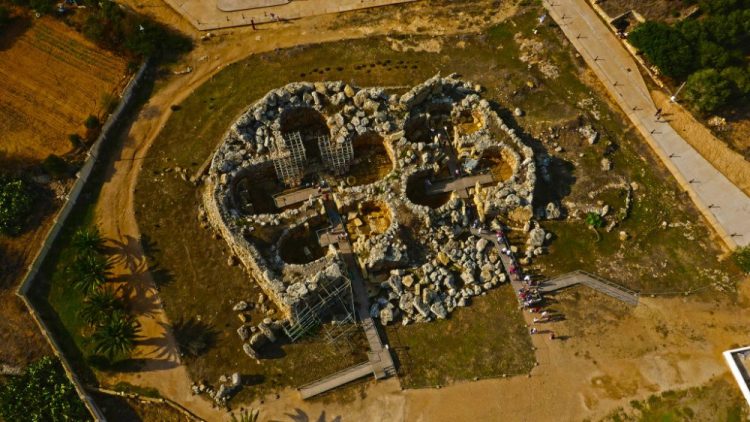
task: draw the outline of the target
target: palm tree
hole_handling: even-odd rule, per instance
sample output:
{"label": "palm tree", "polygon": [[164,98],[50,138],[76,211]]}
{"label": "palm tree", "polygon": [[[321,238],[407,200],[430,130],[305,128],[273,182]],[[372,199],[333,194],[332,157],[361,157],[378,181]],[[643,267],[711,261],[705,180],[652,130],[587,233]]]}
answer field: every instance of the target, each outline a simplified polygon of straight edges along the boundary
{"label": "palm tree", "polygon": [[122,311],[123,307],[122,303],[111,289],[105,288],[101,288],[94,291],[87,296],[79,312],[80,318],[88,324],[93,326],[102,324],[106,322],[110,315],[118,311]]}
{"label": "palm tree", "polygon": [[103,325],[99,326],[92,335],[92,339],[94,344],[93,352],[103,354],[111,360],[115,356],[128,353],[133,349],[136,340],[140,331],[140,325],[137,320],[122,311],[115,311],[111,316]]}
{"label": "palm tree", "polygon": [[106,282],[109,265],[103,256],[95,252],[77,256],[73,263],[68,269],[68,274],[75,288],[84,293],[92,293]]}
{"label": "palm tree", "polygon": [[78,250],[79,254],[87,254],[92,251],[98,251],[102,246],[103,240],[99,231],[96,227],[88,229],[79,229],[74,234],[71,242],[74,247]]}

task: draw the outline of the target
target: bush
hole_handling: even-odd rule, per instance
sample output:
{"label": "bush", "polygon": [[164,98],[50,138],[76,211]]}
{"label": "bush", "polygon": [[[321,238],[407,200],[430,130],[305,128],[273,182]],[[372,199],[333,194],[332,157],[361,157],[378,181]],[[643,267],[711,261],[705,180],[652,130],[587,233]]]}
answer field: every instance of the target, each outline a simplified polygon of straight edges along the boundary
{"label": "bush", "polygon": [[746,273],[750,273],[750,246],[747,246],[736,249],[733,254],[733,258],[736,264]]}
{"label": "bush", "polygon": [[89,413],[78,396],[73,385],[68,379],[59,361],[53,359],[49,357],[44,357],[28,367],[22,376],[16,377],[10,377],[8,382],[0,385],[0,418],[9,421],[87,421],[91,420]]}
{"label": "bush", "polygon": [[84,122],[84,125],[87,129],[92,130],[96,129],[100,127],[100,121],[97,117],[93,115],[89,115]]}
{"label": "bush", "polygon": [[83,140],[82,138],[78,133],[68,134],[68,139],[73,147],[77,149],[82,147],[83,145]]}
{"label": "bush", "polygon": [[594,228],[599,228],[603,226],[604,225],[604,221],[602,217],[597,213],[593,212],[589,212],[586,216],[586,223],[590,226]]}
{"label": "bush", "polygon": [[193,47],[191,39],[183,35],[142,16],[126,11],[114,2],[102,2],[91,5],[90,11],[83,24],[82,31],[86,37],[107,48],[125,53],[130,56],[142,58],[149,57],[168,60],[188,51]]}
{"label": "bush", "polygon": [[690,44],[677,29],[663,23],[649,21],[635,28],[629,36],[630,42],[643,53],[650,62],[654,65],[665,75],[677,79],[682,79],[688,76],[694,69],[694,54]]}
{"label": "bush", "polygon": [[54,178],[61,178],[67,175],[68,171],[68,163],[62,158],[56,155],[51,154],[42,162],[42,166],[46,173],[47,173]]}
{"label": "bush", "polygon": [[34,197],[33,191],[28,184],[21,179],[15,178],[0,177],[0,233],[11,235],[17,235],[21,231],[23,223],[32,209]]}
{"label": "bush", "polygon": [[698,111],[705,113],[711,113],[728,104],[732,97],[733,91],[732,83],[714,69],[705,69],[692,74],[688,79],[685,88],[685,96]]}

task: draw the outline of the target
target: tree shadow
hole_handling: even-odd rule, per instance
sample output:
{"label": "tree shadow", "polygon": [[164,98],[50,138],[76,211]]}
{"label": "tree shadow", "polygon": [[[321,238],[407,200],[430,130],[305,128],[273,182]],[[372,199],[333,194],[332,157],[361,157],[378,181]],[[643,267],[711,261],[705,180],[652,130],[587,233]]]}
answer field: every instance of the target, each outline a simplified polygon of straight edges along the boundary
{"label": "tree shadow", "polygon": [[2,29],[2,37],[0,37],[0,51],[4,51],[10,49],[27,31],[31,29],[33,23],[31,17],[17,16],[12,19],[9,24]]}
{"label": "tree shadow", "polygon": [[172,323],[171,329],[181,355],[191,357],[197,357],[201,355],[211,348],[216,344],[218,333],[213,325],[192,317],[188,319],[180,319]]}
{"label": "tree shadow", "polygon": [[341,422],[342,418],[340,415],[336,416],[329,420],[327,417],[325,409],[323,410],[319,416],[313,420],[306,412],[299,408],[295,408],[294,411],[296,413],[285,413],[285,416],[289,417],[292,422]]}

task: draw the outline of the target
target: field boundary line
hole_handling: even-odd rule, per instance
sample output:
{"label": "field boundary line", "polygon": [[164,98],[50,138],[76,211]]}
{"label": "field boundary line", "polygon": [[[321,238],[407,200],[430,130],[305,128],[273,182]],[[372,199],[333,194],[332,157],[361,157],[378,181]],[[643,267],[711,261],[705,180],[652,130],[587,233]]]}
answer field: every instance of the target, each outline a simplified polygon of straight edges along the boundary
{"label": "field boundary line", "polygon": [[47,326],[40,316],[27,295],[53,245],[57,239],[89,178],[98,159],[99,152],[103,144],[110,136],[110,132],[122,116],[123,112],[132,101],[135,88],[139,85],[150,65],[150,61],[146,60],[131,78],[123,92],[121,99],[116,109],[108,118],[103,126],[99,136],[88,151],[85,163],[77,173],[77,178],[72,188],[66,195],[66,201],[55,217],[52,227],[48,230],[45,240],[39,249],[17,289],[16,293],[23,301],[41,332],[51,347],[54,354],[60,361],[64,370],[74,386],[78,395],[93,417],[100,421],[106,421],[105,417],[85,388],[67,360],[60,346]]}

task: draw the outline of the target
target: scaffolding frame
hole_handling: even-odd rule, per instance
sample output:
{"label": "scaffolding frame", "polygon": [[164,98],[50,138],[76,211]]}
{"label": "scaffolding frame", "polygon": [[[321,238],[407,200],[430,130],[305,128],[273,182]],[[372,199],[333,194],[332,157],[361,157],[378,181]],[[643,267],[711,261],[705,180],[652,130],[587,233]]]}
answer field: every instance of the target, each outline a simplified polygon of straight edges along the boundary
{"label": "scaffolding frame", "polygon": [[335,343],[357,327],[356,322],[351,280],[346,277],[342,276],[336,279],[328,279],[320,283],[314,293],[303,299],[293,307],[291,317],[288,324],[284,326],[284,331],[293,343],[323,325],[323,316],[338,304],[345,312],[344,318],[325,328],[325,335],[330,343]]}
{"label": "scaffolding frame", "polygon": [[305,168],[307,160],[306,152],[300,132],[292,132],[285,137],[281,136],[276,137],[275,147],[271,156],[278,179],[287,186],[296,186],[300,185],[304,176]]}
{"label": "scaffolding frame", "polygon": [[335,175],[340,176],[348,172],[354,155],[352,143],[350,139],[344,139],[340,141],[331,141],[328,136],[323,135],[318,137],[317,142],[324,165]]}

